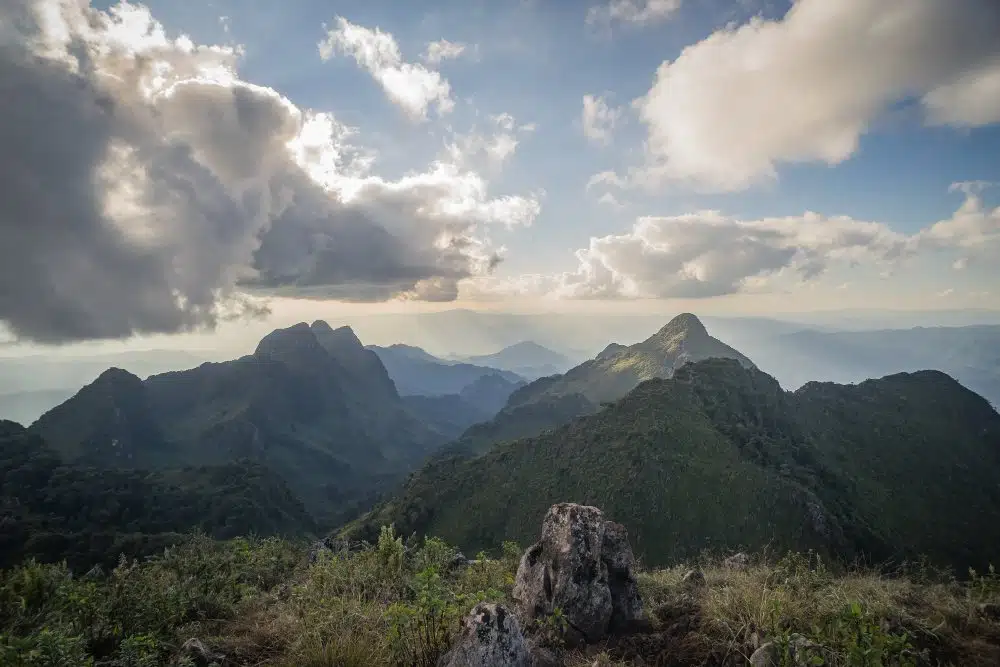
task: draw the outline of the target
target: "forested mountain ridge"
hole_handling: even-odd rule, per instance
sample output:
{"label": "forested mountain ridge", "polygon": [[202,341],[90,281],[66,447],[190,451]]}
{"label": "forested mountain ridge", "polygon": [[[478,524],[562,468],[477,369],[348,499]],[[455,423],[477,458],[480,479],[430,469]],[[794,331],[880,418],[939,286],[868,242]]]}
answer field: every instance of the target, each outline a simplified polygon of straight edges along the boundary
{"label": "forested mountain ridge", "polygon": [[333,330],[324,321],[276,330],[262,339],[254,354],[228,362],[203,364],[197,368],[151,376],[145,382],[122,370],[110,369],[69,400],[45,414],[31,428],[68,461],[98,466],[167,468],[190,465],[217,465],[240,459],[256,461],[277,472],[291,484],[317,518],[335,520],[347,516],[416,465],[448,437],[412,414],[400,398],[379,357],[362,346],[350,329]]}
{"label": "forested mountain ridge", "polygon": [[568,500],[608,508],[624,523],[646,562],[663,563],[695,555],[703,549],[814,549],[835,558],[863,557],[877,559],[925,556],[960,567],[985,567],[1000,539],[1000,417],[985,400],[938,371],[895,375],[853,386],[813,384],[789,394],[767,375],[734,359],[709,359],[684,365],[669,379],[651,379],[601,411],[538,436],[501,444],[479,457],[441,455],[410,477],[400,493],[342,531],[346,535],[368,535],[378,526],[392,522],[400,532],[436,534],[466,549],[493,548],[503,539],[527,540],[551,503]]}
{"label": "forested mountain ridge", "polygon": [[681,314],[671,320],[656,333],[640,343],[630,346],[611,343],[600,354],[560,375],[542,377],[513,391],[504,407],[488,421],[471,426],[459,439],[442,450],[438,456],[458,454],[479,454],[487,451],[497,443],[537,435],[566,423],[572,419],[596,412],[602,402],[618,400],[644,380],[660,377],[669,377],[681,366],[695,360],[716,357],[737,359],[741,364],[752,367],[753,363],[738,351],[711,337],[699,319],[691,314]]}
{"label": "forested mountain ridge", "polygon": [[46,562],[66,561],[80,571],[95,565],[114,566],[123,552],[132,557],[156,553],[196,529],[221,539],[250,534],[300,536],[316,532],[316,524],[282,478],[264,466],[248,461],[234,461],[218,466],[190,466],[153,472],[129,468],[111,469],[63,463],[39,436],[12,422],[0,421],[0,560],[0,567],[12,566],[30,557]]}
{"label": "forested mountain ridge", "polygon": [[701,321],[694,314],[684,313],[673,318],[657,332],[642,342],[629,346],[609,345],[600,355],[569,370],[563,375],[543,378],[525,387],[512,395],[509,406],[521,405],[536,400],[545,395],[562,395],[579,393],[596,405],[602,402],[617,400],[643,381],[654,378],[670,377],[677,369],[689,362],[716,357],[735,358],[744,366],[752,367],[753,363],[738,351],[710,336]]}

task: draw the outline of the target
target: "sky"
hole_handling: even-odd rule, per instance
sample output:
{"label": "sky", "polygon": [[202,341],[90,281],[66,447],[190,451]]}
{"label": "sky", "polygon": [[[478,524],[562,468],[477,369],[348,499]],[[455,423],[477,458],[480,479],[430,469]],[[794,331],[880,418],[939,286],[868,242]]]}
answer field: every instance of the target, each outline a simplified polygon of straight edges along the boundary
{"label": "sky", "polygon": [[761,314],[829,309],[1000,309],[1000,3],[991,0],[444,0],[437,2],[282,0],[120,3],[63,0],[6,0],[0,14],[0,320],[9,340],[52,345],[207,330],[234,322],[463,308],[512,311],[622,313],[691,311],[721,314]]}

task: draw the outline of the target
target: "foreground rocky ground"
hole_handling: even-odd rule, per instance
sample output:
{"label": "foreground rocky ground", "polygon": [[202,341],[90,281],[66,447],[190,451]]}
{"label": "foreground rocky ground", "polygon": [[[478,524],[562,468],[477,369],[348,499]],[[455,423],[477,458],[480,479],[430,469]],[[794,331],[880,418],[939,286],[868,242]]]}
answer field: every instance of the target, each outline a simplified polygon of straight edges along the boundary
{"label": "foreground rocky ground", "polygon": [[594,508],[565,504],[551,508],[536,543],[525,550],[508,543],[499,556],[468,559],[438,540],[403,540],[386,527],[376,545],[321,544],[295,545],[275,539],[219,542],[197,537],[147,563],[123,563],[112,572],[71,573],[64,566],[29,564],[0,573],[0,665],[104,665],[120,667],[215,665],[339,666],[386,665],[506,666],[695,665],[915,665],[994,666],[1000,663],[1000,575],[974,572],[960,580],[916,563],[885,571],[831,568],[811,554],[706,556],[698,562],[647,572],[635,563],[625,530]]}

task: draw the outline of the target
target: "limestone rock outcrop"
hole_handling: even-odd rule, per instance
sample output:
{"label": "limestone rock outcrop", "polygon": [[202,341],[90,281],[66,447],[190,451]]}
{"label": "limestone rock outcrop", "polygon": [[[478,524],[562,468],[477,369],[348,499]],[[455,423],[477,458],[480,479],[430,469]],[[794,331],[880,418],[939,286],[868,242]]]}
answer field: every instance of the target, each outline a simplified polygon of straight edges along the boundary
{"label": "limestone rock outcrop", "polygon": [[492,603],[479,603],[462,622],[462,629],[451,650],[438,661],[438,667],[533,667],[533,660],[517,619],[504,605]]}
{"label": "limestone rock outcrop", "polygon": [[597,641],[611,633],[626,631],[645,620],[635,575],[635,561],[625,528],[619,524],[606,520],[599,508],[571,503],[561,503],[551,507],[544,518],[541,539],[524,553],[519,566],[513,593],[519,615],[525,623],[543,622],[559,609],[566,626],[567,639],[588,643]]}

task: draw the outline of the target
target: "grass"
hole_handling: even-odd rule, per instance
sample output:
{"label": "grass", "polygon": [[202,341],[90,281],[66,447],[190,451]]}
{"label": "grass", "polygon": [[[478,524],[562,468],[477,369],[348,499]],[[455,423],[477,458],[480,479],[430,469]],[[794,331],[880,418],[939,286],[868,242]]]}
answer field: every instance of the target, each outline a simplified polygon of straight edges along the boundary
{"label": "grass", "polygon": [[[0,667],[58,664],[67,666],[148,667],[165,664],[190,665],[181,646],[196,637],[212,652],[225,657],[219,666],[338,667],[435,664],[459,628],[459,620],[480,600],[509,601],[520,549],[510,543],[495,559],[482,554],[468,566],[453,568],[454,549],[436,539],[406,545],[387,528],[375,544],[352,553],[323,552],[311,563],[307,546],[272,538],[219,542],[198,536],[160,556],[142,563],[123,562],[111,572],[76,575],[63,566],[28,563],[0,572]],[[1000,603],[1000,576],[992,572],[959,580],[918,564],[883,571],[866,567],[831,570],[813,554],[791,554],[779,559],[760,557],[743,570],[727,569],[719,559],[703,557],[689,564],[639,572],[638,579],[652,627],[639,634],[617,638],[579,652],[558,651],[566,666],[671,665],[743,665],[758,646],[770,640],[782,651],[806,645],[813,664],[858,667],[922,665],[973,667],[1000,664],[1000,623],[984,617],[979,605]],[[683,574],[696,566],[705,574],[704,586],[685,583]]]}

